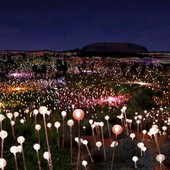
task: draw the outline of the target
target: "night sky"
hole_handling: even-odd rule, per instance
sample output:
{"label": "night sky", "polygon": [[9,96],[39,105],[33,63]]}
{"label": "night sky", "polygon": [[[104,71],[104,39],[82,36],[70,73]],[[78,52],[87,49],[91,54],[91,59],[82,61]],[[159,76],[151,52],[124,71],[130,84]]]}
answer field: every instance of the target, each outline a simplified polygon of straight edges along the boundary
{"label": "night sky", "polygon": [[85,45],[96,42],[127,42],[134,43],[145,46],[150,51],[170,51],[170,0],[59,0],[1,0],[0,5],[0,50],[68,50],[77,48],[81,48]]}

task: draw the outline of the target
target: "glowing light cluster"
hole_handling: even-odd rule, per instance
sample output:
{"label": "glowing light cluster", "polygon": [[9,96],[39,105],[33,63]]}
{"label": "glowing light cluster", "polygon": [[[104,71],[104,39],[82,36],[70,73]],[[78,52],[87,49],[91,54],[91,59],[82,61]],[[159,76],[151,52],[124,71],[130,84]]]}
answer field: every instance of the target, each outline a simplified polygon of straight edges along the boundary
{"label": "glowing light cluster", "polygon": [[98,105],[105,104],[110,104],[108,105],[113,106],[118,107],[118,106],[123,104],[124,102],[128,100],[129,99],[125,96],[121,95],[119,96],[109,96],[105,98],[95,99],[93,102],[93,104],[100,104]]}
{"label": "glowing light cluster", "polygon": [[9,74],[9,77],[20,78],[24,78],[25,79],[30,78],[34,75],[32,73],[20,72],[16,73],[13,73]]}

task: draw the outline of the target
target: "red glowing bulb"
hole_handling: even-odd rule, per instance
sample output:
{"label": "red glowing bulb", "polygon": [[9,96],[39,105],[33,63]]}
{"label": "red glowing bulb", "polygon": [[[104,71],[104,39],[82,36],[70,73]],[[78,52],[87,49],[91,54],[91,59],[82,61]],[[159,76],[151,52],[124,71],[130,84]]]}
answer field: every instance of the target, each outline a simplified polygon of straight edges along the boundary
{"label": "red glowing bulb", "polygon": [[80,109],[77,109],[73,111],[73,118],[77,120],[78,121],[83,120],[84,116],[85,116],[84,111]]}
{"label": "red glowing bulb", "polygon": [[117,124],[118,125],[114,125],[112,128],[112,131],[116,136],[122,133],[122,129],[123,130],[121,126]]}

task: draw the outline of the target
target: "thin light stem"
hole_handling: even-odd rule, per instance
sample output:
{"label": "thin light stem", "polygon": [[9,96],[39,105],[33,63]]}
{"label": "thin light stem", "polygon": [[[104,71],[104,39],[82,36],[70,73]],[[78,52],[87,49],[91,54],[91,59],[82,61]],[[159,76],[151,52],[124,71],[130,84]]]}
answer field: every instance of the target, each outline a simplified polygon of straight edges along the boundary
{"label": "thin light stem", "polygon": [[111,136],[109,124],[109,121],[107,120],[108,131],[109,135],[110,143],[111,141]]}
{"label": "thin light stem", "polygon": [[89,150],[88,145],[86,143],[86,148],[89,156],[92,163],[94,162]]}
{"label": "thin light stem", "polygon": [[62,136],[62,145],[64,149],[64,126],[65,128],[64,123],[64,116],[63,118],[63,123]]}
{"label": "thin light stem", "polygon": [[11,124],[13,138],[16,139],[15,135],[14,126],[12,125]]}
{"label": "thin light stem", "polygon": [[[45,131],[46,141],[48,151],[51,155],[50,149],[48,137],[47,129],[46,125],[45,114],[43,114],[44,127]],[[51,156],[50,154],[50,158],[48,162],[49,162],[49,169],[52,170],[53,169]]]}
{"label": "thin light stem", "polygon": [[70,126],[70,151],[71,163],[72,165],[72,126]]}
{"label": "thin light stem", "polygon": [[91,124],[92,134],[92,139],[94,142],[94,146],[96,142],[95,132],[94,134],[94,129]]}
{"label": "thin light stem", "polygon": [[159,155],[160,153],[160,151],[158,142],[157,138],[157,134],[154,135],[154,136],[157,148]]}
{"label": "thin light stem", "polygon": [[39,170],[41,170],[41,164],[38,151],[36,151],[37,155],[38,162],[38,166]]}
{"label": "thin light stem", "polygon": [[40,136],[39,131],[37,131],[38,135],[38,142],[40,146]]}
{"label": "thin light stem", "polygon": [[103,146],[104,159],[106,162],[106,154],[105,149],[104,138],[103,131],[103,127],[101,127],[102,140]]}
{"label": "thin light stem", "polygon": [[111,166],[111,170],[113,170],[113,166],[114,158],[115,147],[113,147],[112,159]]}
{"label": "thin light stem", "polygon": [[137,128],[138,138],[139,140],[139,124],[137,122]]}
{"label": "thin light stem", "polygon": [[2,129],[2,121],[0,121],[0,132]]}
{"label": "thin light stem", "polygon": [[34,123],[36,126],[37,122],[37,115],[35,113],[34,119]]}
{"label": "thin light stem", "polygon": [[144,141],[144,138],[145,134],[143,134],[142,141]]}
{"label": "thin light stem", "polygon": [[58,149],[60,149],[59,138],[59,133],[58,128],[56,128],[57,132],[57,143]]}
{"label": "thin light stem", "polygon": [[14,154],[14,157],[16,170],[18,170],[18,165],[17,161],[16,154]]}
{"label": "thin light stem", "polygon": [[24,155],[23,146],[21,144],[22,148],[22,156],[23,160],[24,168],[26,170],[26,169],[25,156]]}
{"label": "thin light stem", "polygon": [[126,112],[124,110],[123,114],[124,113],[125,125],[126,126],[127,125],[127,121]]}
{"label": "thin light stem", "polygon": [[162,167],[161,161],[160,163],[160,170],[163,170]]}
{"label": "thin light stem", "polygon": [[1,158],[3,158],[3,149],[4,143],[4,139],[2,139],[1,144]]}
{"label": "thin light stem", "polygon": [[77,170],[81,170],[82,169],[81,164],[81,144],[80,131],[80,121],[78,121],[78,157],[77,166]]}

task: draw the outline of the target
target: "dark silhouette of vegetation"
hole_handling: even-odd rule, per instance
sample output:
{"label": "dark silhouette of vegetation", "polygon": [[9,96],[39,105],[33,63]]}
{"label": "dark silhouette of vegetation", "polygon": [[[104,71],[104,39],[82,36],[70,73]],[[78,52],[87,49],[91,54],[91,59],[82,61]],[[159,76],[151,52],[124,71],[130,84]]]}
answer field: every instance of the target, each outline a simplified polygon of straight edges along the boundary
{"label": "dark silhouette of vegetation", "polygon": [[137,143],[141,141],[135,140],[137,139],[132,140],[131,138],[127,138],[120,142],[119,144],[115,149],[114,166],[114,168],[112,169],[119,170],[117,169],[129,168],[134,169],[134,162],[132,161],[132,157],[135,156],[137,156],[139,159],[137,163],[138,170],[139,169],[144,170],[148,169],[152,169],[154,168],[154,164],[155,160],[154,159],[151,151],[150,150],[146,152],[145,156],[143,155],[142,157],[140,154],[140,150],[137,146]]}
{"label": "dark silhouette of vegetation", "polygon": [[38,65],[34,65],[32,66],[32,70],[34,73],[35,78],[37,78],[39,75],[41,78],[41,75],[44,79],[46,76],[46,74],[47,68],[45,64],[39,66]]}
{"label": "dark silhouette of vegetation", "polygon": [[151,89],[148,89],[144,87],[142,88],[141,86],[141,90],[137,91],[135,91],[133,96],[132,97],[129,101],[128,104],[130,108],[134,108],[135,111],[145,110],[150,109],[157,106],[155,105],[157,104],[155,104],[153,99],[154,93]]}
{"label": "dark silhouette of vegetation", "polygon": [[141,58],[150,57],[149,54],[145,53],[147,54],[134,53],[124,52],[97,52],[93,51],[95,52],[91,51],[93,52],[81,52],[77,54],[77,56],[82,57],[90,57],[99,56],[103,58],[105,58],[109,56],[110,57],[117,57],[121,58],[122,56],[122,58],[133,57],[137,57]]}
{"label": "dark silhouette of vegetation", "polygon": [[57,59],[56,62],[56,66],[58,75],[64,75],[65,76],[67,72],[68,68],[68,64],[67,64],[66,60],[61,60]]}

